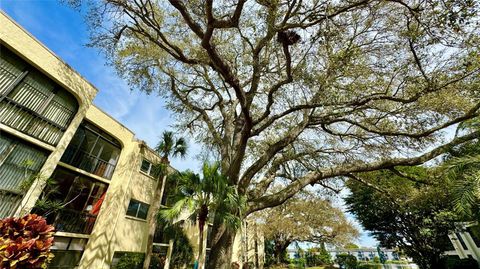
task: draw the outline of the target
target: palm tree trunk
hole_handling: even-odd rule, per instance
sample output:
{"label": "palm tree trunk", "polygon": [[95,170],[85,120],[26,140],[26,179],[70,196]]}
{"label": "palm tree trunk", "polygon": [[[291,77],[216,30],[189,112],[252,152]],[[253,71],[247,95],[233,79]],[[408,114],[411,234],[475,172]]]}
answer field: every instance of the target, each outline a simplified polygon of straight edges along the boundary
{"label": "palm tree trunk", "polygon": [[150,210],[148,214],[148,220],[149,226],[147,243],[147,247],[144,261],[143,265],[143,269],[148,269],[150,265],[153,249],[153,242],[157,224],[156,214],[157,214],[160,208],[161,202],[163,198],[163,193],[167,175],[166,174],[162,176],[162,181],[157,183],[155,190],[153,201],[151,205]]}
{"label": "palm tree trunk", "polygon": [[199,220],[199,242],[198,265],[198,269],[204,269],[204,261],[205,263],[204,254],[204,241],[204,229],[205,221],[203,220]]}

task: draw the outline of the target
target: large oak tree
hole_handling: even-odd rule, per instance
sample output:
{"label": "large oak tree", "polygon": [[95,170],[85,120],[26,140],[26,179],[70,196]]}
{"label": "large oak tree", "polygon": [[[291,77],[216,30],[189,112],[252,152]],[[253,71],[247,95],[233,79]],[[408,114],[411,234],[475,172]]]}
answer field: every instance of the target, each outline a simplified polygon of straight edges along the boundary
{"label": "large oak tree", "polygon": [[[177,129],[188,131],[220,160],[222,172],[227,175],[229,183],[249,199],[246,214],[281,204],[309,184],[328,184],[328,179],[353,173],[393,167],[397,165],[416,165],[436,157],[452,146],[478,137],[478,132],[466,133],[450,141],[441,141],[445,129],[478,115],[479,51],[478,2],[471,0],[454,1],[416,0],[347,0],[343,1],[303,0],[190,0],[115,0],[90,1],[88,16],[91,25],[92,45],[103,49],[120,74],[136,89],[160,94],[177,117]],[[214,224],[210,266],[217,268],[228,266],[235,232]],[[273,192],[270,186],[275,182],[281,182],[283,187]],[[75,4],[82,0],[69,0]]]}

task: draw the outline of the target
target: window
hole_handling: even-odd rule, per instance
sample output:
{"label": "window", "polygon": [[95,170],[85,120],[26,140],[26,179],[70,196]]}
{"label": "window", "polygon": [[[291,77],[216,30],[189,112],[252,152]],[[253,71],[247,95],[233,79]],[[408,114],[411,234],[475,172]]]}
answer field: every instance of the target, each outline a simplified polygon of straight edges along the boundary
{"label": "window", "polygon": [[0,54],[0,122],[45,142],[51,145],[56,145],[69,125],[78,108],[78,104],[74,96],[31,66],[4,47],[0,47],[2,51]]}
{"label": "window", "polygon": [[52,250],[53,255],[54,253],[54,258],[48,266],[49,269],[73,269],[77,268],[83,254],[83,251],[69,250]]}
{"label": "window", "polygon": [[131,199],[129,205],[127,209],[126,215],[142,219],[146,219],[147,217],[149,206],[149,205],[136,200]]}
{"label": "window", "polygon": [[83,122],[75,134],[61,159],[62,162],[69,164],[88,172],[102,177],[107,179],[111,179],[113,173],[117,163],[117,161],[121,151],[121,145],[116,139],[88,122]]}
{"label": "window", "polygon": [[148,161],[144,159],[143,158],[140,170],[145,173],[150,175],[151,170],[152,166],[152,164]]}
{"label": "window", "polygon": [[0,133],[0,219],[12,215],[17,208],[24,194],[27,190],[24,182],[36,175],[44,163],[47,157],[46,153],[16,139],[11,137],[4,133]]}
{"label": "window", "polygon": [[[108,185],[104,183],[92,180],[80,174],[78,174],[64,168],[59,167],[55,171],[52,178],[56,183],[48,186],[44,189],[45,197],[49,201],[53,201],[66,205],[54,213],[47,215],[47,222],[54,224],[57,231],[73,233],[90,234],[96,221],[97,216],[101,209]],[[44,215],[46,210],[41,207],[35,207],[34,212],[40,215]]]}
{"label": "window", "polygon": [[149,161],[145,159],[143,159],[141,165],[140,170],[148,175],[153,176],[151,177],[157,178],[160,173],[160,171],[159,167],[153,164]]}
{"label": "window", "polygon": [[87,243],[88,239],[82,238],[75,238],[67,237],[55,236],[55,239],[54,244],[51,249],[54,250],[65,250],[82,251],[84,250]]}

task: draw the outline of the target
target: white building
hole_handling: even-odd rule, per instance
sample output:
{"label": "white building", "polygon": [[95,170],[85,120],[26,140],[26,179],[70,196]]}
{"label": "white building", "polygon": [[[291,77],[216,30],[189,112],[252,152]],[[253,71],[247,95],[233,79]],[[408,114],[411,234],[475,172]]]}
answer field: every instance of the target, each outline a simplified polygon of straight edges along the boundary
{"label": "white building", "polygon": [[[352,255],[356,257],[358,261],[372,261],[375,257],[379,257],[379,254],[376,248],[360,248],[356,249],[337,249],[329,250],[329,252],[332,258],[332,260],[336,260],[335,259],[338,254],[348,254]],[[380,248],[380,252],[383,254],[387,261],[388,260],[400,260],[400,257],[397,251],[393,249]]]}
{"label": "white building", "polygon": [[457,256],[461,259],[465,259],[471,257],[477,261],[480,267],[480,236],[474,232],[474,229],[478,231],[479,227],[478,222],[463,222],[459,223],[456,223],[456,229],[449,234],[449,238],[452,243],[454,250],[448,251],[444,253],[447,255]]}

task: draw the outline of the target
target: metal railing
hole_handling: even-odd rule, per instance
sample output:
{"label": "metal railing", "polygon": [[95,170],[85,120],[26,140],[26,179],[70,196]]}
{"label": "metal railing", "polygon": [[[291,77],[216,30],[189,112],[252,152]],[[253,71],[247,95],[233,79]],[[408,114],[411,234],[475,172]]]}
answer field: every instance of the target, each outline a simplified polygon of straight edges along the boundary
{"label": "metal railing", "polygon": [[165,227],[159,223],[158,222],[155,230],[153,242],[156,243],[164,243],[168,244],[169,239],[167,235],[165,234],[164,229]]}
{"label": "metal railing", "polygon": [[61,159],[61,161],[65,163],[81,169],[87,172],[107,179],[111,179],[113,172],[115,168],[115,165],[111,164],[76,147],[68,147],[65,152]]}
{"label": "metal railing", "polygon": [[61,209],[57,213],[53,224],[57,232],[64,232],[84,234],[89,234],[91,233],[97,217],[97,215],[87,213],[69,209]]}
{"label": "metal railing", "polygon": [[62,136],[65,130],[64,127],[21,104],[8,97],[4,97],[0,104],[0,122],[11,127],[51,145],[56,145]]}
{"label": "metal railing", "polygon": [[0,219],[8,217],[12,217],[20,205],[23,196],[17,192],[11,190],[1,189],[0,190]]}

